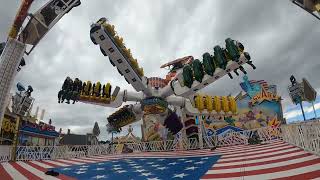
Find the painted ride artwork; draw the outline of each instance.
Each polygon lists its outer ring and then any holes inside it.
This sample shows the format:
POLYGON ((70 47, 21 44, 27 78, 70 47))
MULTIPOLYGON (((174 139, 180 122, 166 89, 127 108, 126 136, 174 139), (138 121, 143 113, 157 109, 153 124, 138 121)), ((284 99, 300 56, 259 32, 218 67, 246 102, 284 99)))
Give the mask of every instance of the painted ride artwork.
MULTIPOLYGON (((185 49, 183 55, 178 51, 173 51, 178 58, 173 58, 160 66, 162 56, 157 57, 159 62, 147 61, 152 65, 144 68, 139 64, 137 59, 141 54, 134 56, 129 46, 136 51, 138 45, 126 40, 119 35, 127 36, 118 24, 114 16, 109 15, 110 11, 88 13, 96 18, 90 25, 87 21, 87 34, 83 34, 91 44, 85 47, 79 46, 77 50, 89 51, 93 48, 99 59, 105 60, 110 66, 106 66, 105 62, 88 63, 95 66, 103 67, 103 71, 109 71, 120 76, 126 84, 126 88, 120 87, 121 81, 116 81, 117 85, 106 81, 109 77, 98 77, 100 73, 94 72, 100 80, 88 80, 85 75, 86 67, 82 67, 81 71, 72 70, 62 79, 42 79, 42 85, 50 81, 55 81, 54 96, 43 94, 37 84, 25 86, 25 82, 35 82, 25 77, 19 77, 32 58, 37 58, 36 49, 51 31, 61 31, 53 27, 62 23, 60 19, 69 23, 68 28, 72 28, 68 18, 75 18, 74 13, 88 4, 79 0, 48 0, 40 6, 35 0, 22 0, 5 40, 0 45, 0 179, 6 180, 17 179, 93 179, 146 180, 186 179, 190 180, 207 179, 320 179, 320 121, 317 117, 316 111, 320 108, 317 98, 317 91, 305 77, 300 82, 292 75, 284 75, 287 79, 286 94, 283 93, 283 85, 269 78, 255 78, 258 72, 267 71, 271 74, 279 67, 272 69, 261 65, 257 52, 252 50, 256 42, 241 38, 241 33, 233 37, 218 37, 217 44, 204 48, 194 45, 199 51, 185 49), (42 109, 38 117, 39 107, 32 113, 35 104, 43 98, 64 110, 63 118, 44 118, 46 110, 42 109), (297 123, 291 123, 285 118, 291 116, 282 109, 288 104, 286 99, 291 99, 293 106, 299 105, 304 121, 297 123), (85 108, 93 106, 115 111, 99 122, 100 116, 85 108), (154 76, 148 76, 151 66, 156 73, 155 63, 166 73, 154 76), (312 104, 315 117, 309 120, 305 114, 311 112, 310 108, 304 109, 304 102, 312 104), (82 128, 81 118, 84 113, 90 114, 90 118, 82 128), (224 90, 219 93, 207 89, 214 86, 224 90), (224 87, 227 83, 236 85, 239 90, 224 87), (84 131, 92 121, 92 131, 84 131), (69 125, 75 118, 79 126, 69 125), (106 133, 110 139, 100 136, 106 133), (101 122, 105 123, 100 130, 101 122), (65 127, 68 132, 62 132, 65 127)), ((319 19, 320 7, 320 0, 290 0, 293 4, 298 6, 308 13, 319 19)), ((69 41, 57 39, 66 45, 69 41)), ((141 41, 137 35, 135 41, 141 41)), ((301 113, 296 109, 293 113, 301 113)), ((144 27, 136 25, 137 29, 144 27)), ((236 31, 242 31, 235 26, 236 31)))

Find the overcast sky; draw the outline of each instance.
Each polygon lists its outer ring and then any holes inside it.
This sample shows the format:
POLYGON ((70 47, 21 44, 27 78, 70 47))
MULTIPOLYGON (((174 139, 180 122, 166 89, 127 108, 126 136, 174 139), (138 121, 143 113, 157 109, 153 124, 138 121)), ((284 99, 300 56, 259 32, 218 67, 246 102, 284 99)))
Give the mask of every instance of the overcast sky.
MULTIPOLYGON (((266 1, 238 0, 177 0, 173 1, 169 0, 126 0, 119 1, 103 0, 82 0, 81 6, 75 8, 61 19, 39 44, 30 56, 26 57, 26 65, 17 75, 16 82, 20 82, 26 85, 32 85, 34 89, 33 95, 36 99, 35 105, 46 109, 45 119, 52 118, 54 124, 58 130, 61 126, 65 131, 69 127, 73 133, 83 133, 91 131, 96 120, 100 126, 102 140, 109 136, 105 131, 106 117, 116 110, 114 109, 95 106, 79 103, 71 105, 57 103, 57 94, 66 76, 77 77, 83 80, 100 81, 105 83, 109 82, 114 86, 118 85, 123 89, 134 89, 119 75, 117 71, 101 53, 98 46, 93 45, 89 37, 90 24, 96 21, 101 17, 107 17, 111 23, 115 25, 117 33, 124 38, 125 44, 129 47, 148 77, 157 76, 164 77, 167 71, 158 67, 168 61, 187 55, 192 55, 196 58, 200 58, 204 52, 212 52, 215 45, 224 45, 224 40, 229 37, 241 41, 250 54, 257 68, 254 72, 250 66, 245 66, 250 79, 263 79, 278 86, 278 92, 283 98, 283 106, 285 111, 296 111, 296 115, 299 115, 296 107, 292 106, 288 97, 287 88, 291 74, 295 75, 297 79, 307 78, 316 89, 320 89, 320 74, 319 47, 320 21, 293 4, 288 0, 270 0, 266 1)), ((0 40, 5 41, 20 2, 19 0, 0 0, 0 40)), ((243 79, 239 76, 231 80, 226 76, 203 91, 215 95, 237 94, 240 90, 239 82, 243 79)), ((32 7, 31 12, 33 12, 47 0, 36 0, 32 7)), ((134 125, 136 134, 140 135, 139 122, 134 125)))

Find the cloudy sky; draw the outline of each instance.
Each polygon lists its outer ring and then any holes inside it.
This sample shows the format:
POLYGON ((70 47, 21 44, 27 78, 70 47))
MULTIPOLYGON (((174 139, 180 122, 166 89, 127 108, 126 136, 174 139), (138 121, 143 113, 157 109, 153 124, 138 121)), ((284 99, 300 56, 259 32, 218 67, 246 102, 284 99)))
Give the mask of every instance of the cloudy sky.
MULTIPOLYGON (((286 117, 292 120, 299 119, 301 115, 298 107, 292 105, 288 97, 287 88, 291 74, 295 75, 297 79, 307 78, 319 92, 320 86, 320 74, 319 47, 320 21, 305 12, 287 0, 254 1, 250 0, 201 0, 197 1, 189 0, 153 0, 126 0, 119 1, 103 0, 82 0, 81 6, 75 8, 61 19, 39 44, 30 56, 25 57, 27 65, 19 72, 15 83, 20 82, 26 85, 32 85, 34 89, 33 95, 36 99, 35 106, 46 109, 45 119, 52 118, 54 124, 58 128, 63 127, 64 133, 68 127, 75 133, 83 133, 90 132, 96 120, 99 124, 101 131, 101 140, 109 137, 105 131, 106 117, 116 110, 114 109, 82 104, 69 105, 57 103, 57 94, 66 76, 75 77, 85 80, 107 82, 125 89, 134 90, 120 75, 117 71, 101 53, 98 46, 94 46, 89 37, 90 24, 101 17, 107 17, 115 26, 118 33, 123 37, 126 44, 132 51, 147 76, 165 76, 166 70, 158 68, 160 65, 174 59, 191 54, 196 58, 201 57, 204 52, 212 52, 215 45, 224 45, 224 40, 229 37, 241 41, 251 56, 257 68, 254 72, 251 67, 246 66, 250 79, 263 79, 278 86, 279 93, 283 98, 283 105, 286 117)), ((0 0, 1 4, 6 6, 0 6, 0 40, 5 41, 16 12, 19 6, 20 0, 0 0)), ((239 92, 241 77, 236 77, 231 81, 227 76, 203 90, 213 95, 226 95, 230 93, 235 94, 239 92)), ((31 9, 32 13, 48 0, 36 0, 31 9)), ((140 134, 139 122, 134 125, 136 134, 140 134)), ((307 112, 312 116, 309 104, 305 104, 307 112)), ((320 109, 319 101, 315 108, 320 109)))

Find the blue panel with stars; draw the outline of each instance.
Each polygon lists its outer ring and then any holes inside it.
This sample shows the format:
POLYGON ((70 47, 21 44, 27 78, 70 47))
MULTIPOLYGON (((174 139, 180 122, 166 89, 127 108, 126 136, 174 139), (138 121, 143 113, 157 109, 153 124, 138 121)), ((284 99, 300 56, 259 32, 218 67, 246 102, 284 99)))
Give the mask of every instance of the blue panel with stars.
POLYGON ((202 156, 200 157, 192 157, 170 158, 130 158, 122 159, 90 164, 56 168, 53 168, 53 170, 65 175, 79 179, 85 179, 83 180, 94 179, 127 180, 161 180, 174 179, 197 180, 201 178, 217 161, 221 156, 202 156))

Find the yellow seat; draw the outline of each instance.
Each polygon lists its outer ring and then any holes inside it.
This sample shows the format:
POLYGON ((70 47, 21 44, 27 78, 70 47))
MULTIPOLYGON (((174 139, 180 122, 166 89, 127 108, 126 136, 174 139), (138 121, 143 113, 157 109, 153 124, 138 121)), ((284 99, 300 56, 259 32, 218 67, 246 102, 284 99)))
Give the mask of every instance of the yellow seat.
POLYGON ((127 48, 123 48, 124 55, 125 55, 128 59, 130 55, 128 49, 127 48))
POLYGON ((144 76, 144 72, 143 68, 139 68, 138 71, 138 72, 140 76, 144 76))
POLYGON ((114 25, 111 25, 107 23, 106 23, 102 24, 102 25, 110 35, 114 37, 116 34, 115 30, 114 25))
POLYGON ((93 93, 96 98, 96 94, 101 94, 101 83, 98 81, 95 86, 93 90, 93 93))
POLYGON ((84 89, 85 95, 88 95, 90 92, 92 88, 92 86, 91 81, 87 81, 86 85, 84 89), (89 87, 90 87, 90 88, 89 89, 89 87))
POLYGON ((225 113, 229 112, 229 107, 228 98, 225 96, 223 96, 222 99, 222 104, 223 110, 225 113))
POLYGON ((320 3, 319 3, 315 5, 315 7, 316 11, 320 13, 320 3))
POLYGON ((105 86, 105 92, 104 92, 106 96, 106 98, 109 98, 110 96, 111 88, 112 88, 110 83, 107 83, 105 86))
POLYGON ((235 114, 237 111, 237 105, 235 100, 233 96, 232 98, 230 95, 229 99, 230 105, 230 109, 233 114, 235 114))
POLYGON ((219 113, 221 110, 221 101, 219 96, 214 96, 214 107, 215 111, 219 113))
POLYGON ((118 47, 123 48, 124 46, 123 42, 123 38, 121 37, 116 36, 115 38, 114 38, 116 43, 118 47))
POLYGON ((197 109, 201 112, 204 110, 204 105, 203 96, 201 95, 197 95, 195 99, 195 105, 197 109))
POLYGON ((212 97, 208 95, 206 95, 206 108, 208 112, 211 112, 213 110, 213 106, 212 97))
POLYGON ((131 61, 132 63, 131 64, 134 69, 137 69, 138 68, 138 64, 137 59, 132 59, 131 61))

